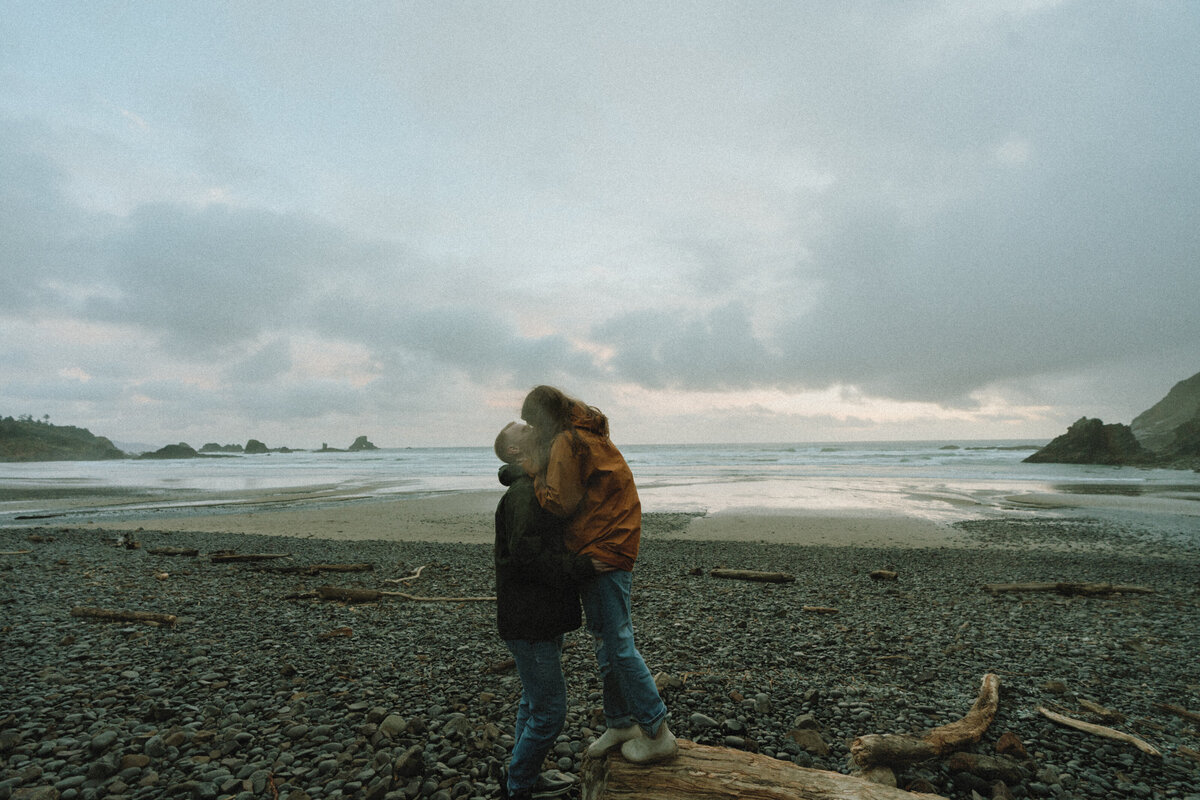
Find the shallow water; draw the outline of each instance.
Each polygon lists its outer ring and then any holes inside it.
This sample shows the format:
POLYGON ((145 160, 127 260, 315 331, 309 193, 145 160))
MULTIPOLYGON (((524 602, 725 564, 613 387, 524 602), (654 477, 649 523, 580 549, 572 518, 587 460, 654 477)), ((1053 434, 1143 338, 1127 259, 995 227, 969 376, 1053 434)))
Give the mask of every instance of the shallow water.
MULTIPOLYGON (((1041 442, 1017 441, 967 441, 959 442, 895 442, 722 445, 634 445, 623 447, 647 511, 734 512, 901 514, 945 522, 985 515, 989 510, 1011 507, 1010 497, 1045 493, 1140 498, 1170 498, 1185 511, 1192 501, 1200 514, 1200 475, 1184 471, 1086 465, 1026 464, 1021 461, 1041 442)), ((308 491, 330 500, 365 496, 397 498, 474 491, 498 491, 495 456, 487 447, 386 449, 364 453, 283 453, 176 460, 14 463, 0 464, 0 521, 43 511, 71 497, 103 498, 108 505, 125 493, 136 494, 138 507, 218 502, 229 493, 272 495, 308 491)))

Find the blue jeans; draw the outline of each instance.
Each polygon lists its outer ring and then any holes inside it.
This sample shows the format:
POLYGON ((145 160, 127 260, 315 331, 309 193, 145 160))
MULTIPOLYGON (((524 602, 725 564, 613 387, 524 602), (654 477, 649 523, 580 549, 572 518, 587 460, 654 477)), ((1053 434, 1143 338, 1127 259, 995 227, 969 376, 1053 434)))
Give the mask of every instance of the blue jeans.
POLYGON ((668 712, 659 695, 652 676, 641 655, 635 647, 630 604, 632 572, 618 570, 598 575, 579 586, 587 627, 592 636, 603 685, 603 703, 607 726, 611 728, 625 728, 637 723, 650 736, 654 737, 668 712))
POLYGON ((505 640, 506 644, 514 658, 523 689, 516 717, 514 748, 508 774, 508 789, 511 794, 533 788, 540 773, 543 762, 552 747, 565 722, 567 701, 566 686, 561 663, 563 636, 547 641, 505 640))

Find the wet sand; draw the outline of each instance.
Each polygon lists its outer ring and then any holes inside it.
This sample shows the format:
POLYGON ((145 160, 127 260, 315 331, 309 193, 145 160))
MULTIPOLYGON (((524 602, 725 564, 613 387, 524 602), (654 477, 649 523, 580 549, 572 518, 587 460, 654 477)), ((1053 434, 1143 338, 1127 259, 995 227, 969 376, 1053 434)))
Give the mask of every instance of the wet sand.
MULTIPOLYGON (((351 493, 329 487, 259 492, 152 494, 59 497, 43 504, 44 511, 12 522, 20 526, 65 524, 115 530, 196 531, 355 541, 364 540, 487 543, 493 538, 493 512, 503 490, 382 497, 351 493)), ((917 513, 871 509, 769 509, 741 506, 715 512, 683 514, 681 521, 651 535, 702 541, 760 542, 774 544, 876 547, 971 547, 973 542, 951 523, 982 518, 1052 518, 1068 516, 1136 516, 1141 523, 1179 529, 1200 528, 1200 504, 1194 491, 1177 491, 1143 495, 1069 491, 1057 492, 997 493, 987 501, 955 494, 943 500, 955 513, 936 519, 917 513)))

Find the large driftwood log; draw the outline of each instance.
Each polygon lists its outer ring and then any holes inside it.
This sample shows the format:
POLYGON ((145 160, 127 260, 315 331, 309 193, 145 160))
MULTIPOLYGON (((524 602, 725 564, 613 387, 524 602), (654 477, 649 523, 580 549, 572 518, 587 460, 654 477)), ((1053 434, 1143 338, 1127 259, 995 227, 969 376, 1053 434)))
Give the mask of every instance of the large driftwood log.
POLYGON ((1151 745, 1136 736, 1118 731, 1108 727, 1086 722, 1062 715, 1040 706, 1037 709, 1042 715, 1055 722, 1068 727, 1098 736, 1126 742, 1133 745, 1146 754, 1154 756, 1161 756, 1161 752, 1151 745))
POLYGON ((70 612, 70 616, 121 622, 143 622, 156 625, 174 626, 177 619, 175 615, 150 612, 128 611, 118 611, 89 607, 73 607, 70 612))
POLYGON ((1068 596, 1088 596, 1107 595, 1117 593, 1138 593, 1143 594, 1154 593, 1154 589, 1141 586, 1104 583, 1057 582, 989 584, 983 586, 984 590, 992 594, 1022 592, 1053 592, 1068 596))
POLYGON ((865 800, 937 800, 937 795, 917 794, 834 772, 799 767, 790 762, 738 750, 710 747, 679 739, 679 754, 669 761, 648 765, 633 764, 616 755, 598 759, 584 759, 581 800, 733 800, 865 800))
POLYGON ((729 569, 713 569, 710 573, 711 577, 723 579, 731 579, 758 582, 780 583, 795 582, 795 577, 787 573, 729 569))
POLYGON ((984 676, 978 696, 972 708, 962 719, 928 731, 920 737, 888 734, 880 735, 872 734, 858 737, 851 743, 850 752, 855 763, 863 768, 880 764, 895 766, 916 763, 948 754, 969 744, 978 742, 993 720, 998 709, 1000 680, 996 674, 989 673, 984 676))

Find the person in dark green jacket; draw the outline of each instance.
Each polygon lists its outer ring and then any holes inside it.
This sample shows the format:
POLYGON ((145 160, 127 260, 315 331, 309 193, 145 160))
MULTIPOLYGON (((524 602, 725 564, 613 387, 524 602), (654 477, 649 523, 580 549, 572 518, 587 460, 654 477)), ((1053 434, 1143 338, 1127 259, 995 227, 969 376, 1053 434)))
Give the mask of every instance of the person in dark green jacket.
POLYGON ((497 620, 499 632, 513 656, 522 685, 522 695, 517 712, 512 759, 506 776, 501 781, 501 797, 517 799, 552 797, 567 792, 573 783, 540 775, 541 766, 563 726, 566 716, 566 686, 561 663, 563 634, 581 627, 582 617, 576 583, 596 574, 591 557, 569 553, 564 545, 564 521, 540 507, 535 496, 533 479, 521 464, 532 452, 533 440, 529 426, 514 422, 503 428, 495 442, 496 455, 506 464, 499 471, 500 482, 509 488, 496 508, 494 557, 496 574, 497 620))

